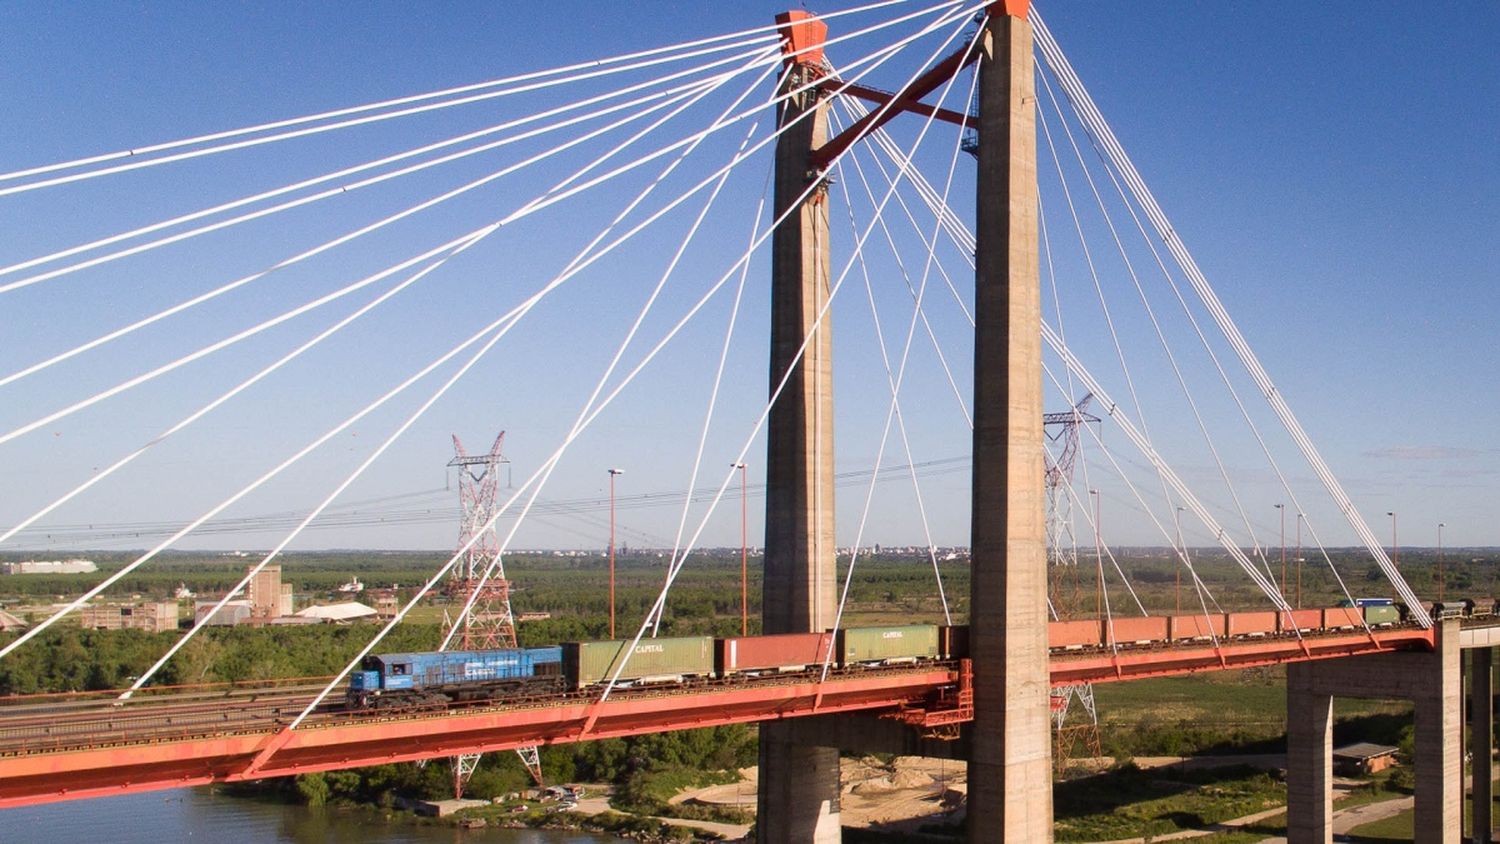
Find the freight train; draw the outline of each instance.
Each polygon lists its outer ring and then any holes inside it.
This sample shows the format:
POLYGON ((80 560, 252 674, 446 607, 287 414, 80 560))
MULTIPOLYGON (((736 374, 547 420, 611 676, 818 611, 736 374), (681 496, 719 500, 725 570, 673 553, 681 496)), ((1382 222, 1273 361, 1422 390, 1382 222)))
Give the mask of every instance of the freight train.
MULTIPOLYGON (((748 681, 818 670, 826 663, 841 670, 959 659, 968 656, 968 627, 918 624, 844 629, 836 632, 734 637, 681 637, 641 639, 616 679, 621 687, 679 684, 738 678, 748 681)), ((540 648, 388 654, 367 657, 350 681, 345 704, 349 709, 402 708, 587 690, 610 683, 629 640, 572 642, 540 648)), ((1060 653, 1125 648, 1169 646, 1197 641, 1249 639, 1388 627, 1413 621, 1407 607, 1390 599, 1372 598, 1345 602, 1338 607, 1065 621, 1049 623, 1049 649, 1060 653)), ((1467 599, 1432 603, 1428 608, 1433 620, 1500 615, 1500 601, 1467 599)))
MULTIPOLYGON (((966 629, 921 624, 847 629, 838 632, 716 638, 703 636, 641 639, 618 676, 620 686, 675 684, 736 677, 751 679, 820 669, 826 659, 835 668, 858 668, 932 661, 966 653, 966 629)), ((565 643, 555 647, 369 655, 351 677, 345 704, 350 709, 423 707, 458 702, 581 690, 609 683, 629 640, 565 643)))

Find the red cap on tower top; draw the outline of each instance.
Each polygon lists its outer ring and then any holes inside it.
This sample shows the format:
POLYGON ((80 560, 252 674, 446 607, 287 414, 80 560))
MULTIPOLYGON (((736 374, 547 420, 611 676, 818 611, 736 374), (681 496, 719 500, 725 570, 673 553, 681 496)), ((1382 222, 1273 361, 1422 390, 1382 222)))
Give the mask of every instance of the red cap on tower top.
POLYGON ((1025 19, 1029 8, 1029 0, 998 0, 991 5, 989 10, 990 14, 1002 13, 1003 15, 1025 19))
POLYGON ((782 51, 788 65, 797 64, 821 64, 823 60, 822 46, 827 37, 827 25, 806 10, 791 10, 777 15, 775 19, 782 39, 782 51))

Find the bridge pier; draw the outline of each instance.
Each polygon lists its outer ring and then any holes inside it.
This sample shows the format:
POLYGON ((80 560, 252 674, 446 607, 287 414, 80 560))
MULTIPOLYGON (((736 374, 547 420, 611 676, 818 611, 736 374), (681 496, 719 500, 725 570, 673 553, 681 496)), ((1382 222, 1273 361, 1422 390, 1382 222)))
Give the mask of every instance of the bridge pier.
POLYGON ((1332 700, 1335 696, 1408 699, 1415 705, 1415 844, 1458 844, 1462 834, 1463 767, 1462 762, 1462 681, 1458 621, 1440 622, 1434 653, 1396 652, 1288 664, 1287 690, 1288 722, 1288 844, 1329 844, 1332 840, 1331 770, 1332 700))
MULTIPOLYGON (((773 215, 791 212, 772 234, 770 389, 774 391, 788 373, 786 385, 770 411, 767 432, 766 528, 763 589, 763 627, 766 634, 822 631, 833 627, 836 599, 835 581, 833 388, 831 322, 823 311, 829 296, 829 226, 825 184, 803 196, 811 181, 820 177, 809 165, 812 152, 827 140, 827 101, 815 87, 784 100, 778 110, 778 126, 807 115, 777 139, 773 215)), ((839 750, 796 740, 785 721, 761 724, 757 832, 759 842, 809 842, 837 844, 841 836, 839 816, 839 750)), ((787 56, 782 95, 822 75, 820 44, 826 39, 826 25, 800 10, 777 15, 787 56)))
POLYGON ((1047 634, 1042 382, 1036 164, 1036 126, 1032 34, 1025 0, 993 3, 979 45, 979 97, 977 190, 971 542, 970 649, 975 671, 974 706, 968 773, 968 841, 1035 844, 1052 841, 1052 783, 1047 634))
POLYGON ((1470 650, 1469 690, 1471 795, 1471 832, 1470 841, 1474 844, 1489 844, 1492 840, 1492 783, 1490 772, 1493 749, 1494 714, 1493 703, 1493 650, 1487 646, 1470 650))

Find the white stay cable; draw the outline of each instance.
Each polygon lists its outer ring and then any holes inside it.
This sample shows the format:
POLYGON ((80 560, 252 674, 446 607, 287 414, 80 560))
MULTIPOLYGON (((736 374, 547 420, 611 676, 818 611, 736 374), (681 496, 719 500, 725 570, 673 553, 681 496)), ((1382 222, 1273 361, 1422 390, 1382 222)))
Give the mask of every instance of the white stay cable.
MULTIPOLYGON (((866 63, 878 57, 869 67, 864 69, 861 73, 852 79, 844 82, 839 90, 856 81, 863 75, 868 73, 895 55, 906 46, 925 34, 957 20, 961 20, 967 17, 968 12, 961 9, 958 13, 947 15, 929 24, 921 31, 913 35, 907 37, 899 41, 894 44, 876 51, 869 57, 858 62, 851 63, 852 66, 866 63)), ((747 152, 739 154, 725 169, 732 166, 746 156, 754 152, 769 143, 797 122, 807 118, 811 112, 809 111, 800 115, 793 121, 781 127, 769 137, 759 142, 747 152)), ((772 102, 779 102, 788 98, 801 91, 806 90, 820 83, 815 80, 799 87, 791 91, 785 92, 773 98, 772 102)), ((667 582, 664 586, 664 591, 669 588, 675 577, 674 571, 679 569, 685 560, 685 552, 682 558, 673 560, 668 566, 669 574, 667 582)), ((675 148, 682 145, 683 141, 676 144, 663 148, 653 155, 662 154, 675 148)), ((722 119, 705 131, 710 131, 729 122, 722 119)), ((726 281, 729 276, 727 273, 714 288, 716 290, 726 281)), ((660 608, 653 608, 650 614, 648 612, 648 620, 652 614, 656 614, 660 612, 660 608)), ((946 47, 948 43, 951 43, 952 37, 951 35, 948 40, 944 42, 941 49, 946 47)), ((756 109, 743 112, 741 116, 755 113, 756 109)), ((716 178, 721 170, 710 176, 710 179, 716 178)), ((717 496, 714 503, 710 508, 710 515, 712 512, 712 507, 717 505, 717 496)), ((811 185, 804 193, 805 194, 813 190, 811 185)), ((748 252, 742 260, 748 260, 748 252)), ((607 686, 607 690, 613 688, 612 684, 607 686)), ((623 671, 624 664, 623 662, 619 668, 623 671)), ((736 462, 742 462, 743 455, 741 455, 741 460, 736 462)), ((692 312, 696 313, 697 307, 692 312)), ((703 183, 699 183, 701 188, 703 183)), ((733 273, 733 267, 730 272, 733 273)))
MULTIPOLYGON (((856 241, 854 254, 839 276, 840 286, 854 261, 859 260, 863 266, 863 249, 867 239, 877 225, 883 225, 883 215, 906 173, 912 169, 912 161, 934 123, 938 108, 942 108, 957 79, 966 65, 967 58, 979 45, 981 38, 977 35, 966 44, 964 59, 944 83, 935 108, 927 116, 910 149, 900 161, 895 175, 881 199, 874 207, 874 217, 856 241)), ((873 496, 874 484, 877 477, 887 438, 892 414, 899 411, 897 398, 900 384, 899 378, 892 386, 892 403, 887 415, 886 430, 883 436, 854 544, 851 548, 850 564, 845 576, 832 630, 835 637, 840 629, 862 542, 864 530, 873 496)), ((905 354, 909 352, 921 306, 920 293, 907 334, 905 354)), ((820 683, 826 681, 834 651, 830 647, 825 654, 820 675, 820 683)), ((955 31, 938 51, 946 50, 959 33, 955 31)), ((988 20, 988 12, 979 22, 978 32, 982 33, 988 20)), ((888 108, 897 99, 893 99, 882 105, 882 109, 888 108)), ((957 134, 955 144, 961 143, 962 132, 957 134)), ((924 270, 923 281, 924 289, 928 273, 924 270)), ((928 249, 929 268, 933 252, 928 249)), ((937 57, 935 53, 926 64, 930 64, 937 57)), ((933 556, 934 571, 937 571, 935 554, 933 556)), ((938 579, 940 594, 942 589, 940 574, 938 579)), ((904 375, 905 359, 900 367, 904 375)), ((944 594, 945 615, 947 615, 946 598, 944 594)), ((884 356, 883 340, 881 345, 884 356)))
MULTIPOLYGON (((1090 245, 1072 195, 1070 184, 1062 167, 1061 159, 1056 148, 1049 123, 1042 109, 1036 108, 1037 122, 1047 146, 1077 238, 1122 374, 1144 437, 1150 442, 1152 437, 1133 374, 1128 362, 1090 245)), ((1163 497, 1169 509, 1176 506, 1165 478, 1159 480, 1163 497)))
MULTIPOLYGON (((1129 475, 1116 458, 1112 450, 1105 445, 1100 434, 1091 427, 1087 429, 1095 443, 1110 463, 1116 476, 1124 482, 1139 506, 1141 512, 1147 516, 1160 534, 1173 548, 1177 547, 1173 535, 1157 517, 1153 509, 1129 475)), ((1143 615, 1148 615, 1143 605, 1109 545, 1105 544, 1104 549, 1118 575, 1143 615)), ((1070 498, 1078 508, 1084 511, 1087 524, 1098 532, 1100 526, 1095 521, 1089 509, 1078 497, 1072 486, 1068 484, 1070 498)), ((1207 586, 1200 581, 1190 559, 1183 556, 1178 559, 1187 569, 1200 590, 1208 594, 1209 599, 1217 603, 1207 586)), ((1062 384, 1049 366, 1044 363, 1043 368, 1048 379, 1060 390, 1064 389, 1062 384)))
MULTIPOLYGON (((497 332, 483 348, 487 351, 538 302, 558 286, 604 256, 702 188, 700 184, 602 249, 588 260, 578 264, 571 272, 558 277, 520 304, 378 399, 200 517, 146 554, 116 572, 92 590, 0 650, 0 659, 45 628, 93 597, 200 525, 273 478, 308 454, 436 368, 491 332, 497 332)), ((471 245, 499 228, 501 224, 496 222, 452 243, 471 245)), ((444 571, 467 550, 467 546, 456 554, 444 571)), ((303 713, 304 717, 321 700, 321 696, 303 713)), ((481 353, 464 366, 464 371, 480 358, 481 353)), ((476 533, 469 545, 481 535, 476 533)))
MULTIPOLYGON (((855 253, 831 285, 829 294, 805 334, 803 340, 732 463, 741 463, 769 416, 771 409, 779 398, 825 318, 874 225, 873 221, 855 247, 855 253)), ((660 612, 670 590, 734 476, 735 469, 731 468, 724 476, 714 496, 686 548, 670 568, 668 577, 637 633, 628 646, 597 701, 602 704, 610 696, 636 647, 649 626, 649 620, 660 612)), ((813 181, 802 192, 760 237, 761 242, 817 188, 819 182, 813 181)), ((920 67, 927 67, 960 33, 961 29, 954 31, 920 67)), ((851 144, 826 165, 825 172, 837 167, 842 158, 855 144, 851 144)), ((901 91, 907 90, 916 78, 915 73, 902 87, 901 91)), ((868 135, 867 127, 855 142, 868 135)), ((888 109, 893 100, 882 105, 882 110, 888 109)), ((959 19, 967 17, 970 10, 965 10, 959 19)), ((883 204, 876 212, 877 216, 883 211, 883 204)), ((811 114, 809 109, 801 118, 811 114)), ((748 251, 742 260, 748 260, 748 251)))
MULTIPOLYGON (((0 181, 19 178, 174 149, 355 114, 419 102, 565 74, 575 75, 545 84, 553 85, 636 69, 648 64, 632 64, 589 75, 579 75, 574 73, 668 53, 676 53, 650 65, 757 43, 775 42, 779 38, 773 34, 750 37, 766 31, 770 26, 728 34, 607 58, 588 61, 430 92, 230 130, 4 173, 0 173, 0 181), (694 48, 732 39, 736 42, 696 52, 687 52, 694 48)), ((504 93, 518 93, 512 89, 504 93)))
MULTIPOLYGON (((876 458, 874 464, 876 472, 867 488, 857 536, 861 538, 873 499, 874 486, 878 479, 878 468, 882 462, 893 418, 897 424, 909 467, 913 464, 914 460, 899 400, 900 385, 910 350, 910 332, 898 372, 893 370, 884 335, 866 259, 861 257, 860 268, 887 385, 891 396, 876 458)), ((911 469, 910 474, 928 553, 933 569, 946 624, 952 625, 951 614, 937 561, 929 523, 923 498, 915 470, 911 469)), ((851 231, 858 231, 847 187, 842 183, 842 168, 840 166, 838 183, 843 190, 851 231)), ((851 554, 851 570, 861 543, 857 541, 851 554)), ((919 293, 913 308, 920 309, 921 302, 919 293)), ((912 324, 914 330, 916 320, 914 316, 912 324)))
POLYGON ((1164 213, 1039 16, 1033 14, 1033 24, 1043 53, 1082 120, 1109 155, 1203 303, 1278 417, 1351 526, 1422 627, 1430 627, 1433 621, 1391 560, 1309 437, 1173 228, 1164 213))
MULTIPOLYGON (((567 79, 536 82, 511 88, 470 95, 449 100, 268 135, 146 159, 137 160, 89 171, 35 181, 0 189, 0 197, 73 182, 231 151, 373 123, 555 86, 566 82, 577 81, 749 45, 779 40, 779 36, 768 35, 727 45, 722 45, 636 63, 631 66, 577 74, 567 79)), ((156 146, 93 157, 97 160, 133 159, 151 149, 161 150, 164 145, 156 146)), ((958 0, 949 0, 943 4, 905 17, 916 17, 945 7, 958 0)), ((65 164, 30 169, 58 170, 72 165, 65 164)), ((191 142, 172 142, 167 145, 177 149, 191 142)), ((888 21, 871 29, 893 25, 897 21, 888 21)), ((230 135, 239 136, 247 133, 233 130, 230 135)))
POLYGON ((754 64, 769 60, 775 48, 758 48, 716 61, 533 113, 438 142, 183 215, 0 268, 1 276, 246 205, 351 175, 464 142, 501 133, 589 107, 586 113, 434 158, 229 218, 0 285, 1 294, 212 232, 333 197, 560 130, 681 93, 697 90, 722 78, 719 74, 669 87, 660 87, 671 81, 749 59, 754 64), (647 92, 625 102, 602 105, 615 98, 647 92))
MULTIPOLYGON (((1292 505, 1308 525, 1314 544, 1328 569, 1333 575, 1343 596, 1353 604, 1354 598, 1342 576, 1338 571, 1301 504, 1300 499, 1270 448, 1260 427, 1250 414, 1243 398, 1230 377, 1218 353, 1210 342, 1203 327, 1183 294, 1174 274, 1170 271, 1140 217, 1111 161, 1096 141, 1092 144, 1111 182, 1174 296, 1225 387, 1292 505)), ((1057 100, 1053 97, 1055 110, 1057 100)))
MULTIPOLYGON (((378 273, 283 313, 121 383, 0 436, 0 445, 204 357, 212 354, 364 287, 385 276, 378 273)), ((541 157, 553 155, 596 134, 615 128, 613 124, 538 154, 530 159, 511 166, 401 213, 409 214, 520 168, 541 157)), ((678 103, 678 108, 651 125, 646 131, 653 129, 730 79, 735 74, 726 74, 701 91, 685 93, 647 108, 641 114, 648 114, 678 103)), ((553 204, 538 196, 494 225, 503 226, 553 204)), ((331 247, 331 242, 286 260, 269 269, 235 282, 241 284, 331 247)), ((575 187, 567 191, 558 191, 604 159, 600 157, 545 196, 567 198, 581 191, 583 187, 575 187)), ((587 187, 603 184, 604 178, 589 180, 587 187)), ((359 234, 359 232, 344 236, 335 242, 342 242, 359 234)), ((621 149, 623 144, 604 156, 613 155, 621 149)), ((626 144, 638 139, 644 132, 632 137, 626 144)), ((639 114, 625 120, 637 119, 639 114)), ((384 225, 387 220, 373 225, 384 225)))
MULTIPOLYGON (((899 161, 900 150, 883 127, 871 135, 876 147, 892 163, 899 161)), ((938 262, 936 267, 967 321, 972 325, 973 318, 953 279, 946 271, 942 263, 938 262)), ((921 194, 925 190, 930 191, 930 202, 938 202, 936 192, 920 173, 914 173, 911 179, 913 187, 921 194)), ((869 110, 856 99, 845 97, 841 99, 847 109, 856 117, 863 117, 869 110)), ((898 202, 910 224, 920 237, 922 231, 908 205, 898 192, 898 202)), ((870 158, 887 182, 891 179, 881 155, 872 154, 870 158)), ((967 125, 967 112, 962 124, 967 125)), ((924 197, 924 203, 929 201, 924 197)))
POLYGON ((1074 373, 1103 406, 1104 413, 1114 420, 1132 443, 1151 463, 1219 542, 1278 609, 1290 610, 1276 586, 1261 573, 1243 551, 1228 535, 1209 511, 1114 402, 1103 387, 1059 339, 1051 327, 1043 323, 1042 328, 1043 339, 1074 373))
POLYGON ((10 528, 0 532, 0 545, 51 512, 127 465, 139 456, 188 426, 298 357, 406 288, 420 280, 448 260, 456 252, 440 258, 359 308, 285 355, 157 435, 101 471, 97 471, 81 484, 10 528))
MULTIPOLYGON (((1061 109, 1046 74, 1038 73, 1052 106, 1092 194, 1102 219, 1109 231, 1117 250, 1165 355, 1228 493, 1267 575, 1271 577, 1270 564, 1221 455, 1150 301, 1095 181, 1078 145, 1071 126, 1061 109)), ((1176 506, 1169 500, 1169 506, 1176 506)))
MULTIPOLYGON (((0 649, 1 659, 64 617, 100 594, 119 580, 201 525, 261 486, 382 404, 440 364, 458 353, 460 347, 412 377, 355 415, 318 438, 286 460, 185 526, 168 538, 112 574, 77 598, 0 649)), ((449 257, 477 242, 490 232, 472 234, 456 242, 449 250, 449 257)))
MULTIPOLYGON (((552 85, 576 81, 734 48, 748 44, 780 41, 778 23, 656 48, 444 89, 246 127, 9 172, 0 174, 0 181, 8 180, 158 152, 386 108, 565 74, 575 74, 565 79, 548 83, 552 85), (580 74, 576 73, 664 54, 673 54, 659 61, 623 66, 598 73, 580 74), (735 42, 700 50, 694 48, 731 40, 735 42)), ((909 0, 881 0, 861 6, 820 14, 819 19, 827 20, 900 4, 909 0)), ((960 0, 948 0, 924 11, 926 13, 955 4, 960 0)))
MULTIPOLYGON (((711 388, 688 486, 684 494, 682 510, 674 540, 670 561, 676 561, 681 550, 687 523, 696 494, 702 461, 715 412, 729 353, 736 328, 750 267, 749 261, 742 263, 719 358, 711 388)), ((774 160, 767 170, 760 197, 753 214, 749 242, 753 246, 757 242, 761 221, 774 172, 774 160)), ((656 638, 666 603, 662 602, 652 622, 651 637, 656 638)), ((784 74, 777 84, 778 91, 785 80, 784 74)), ((669 561, 668 570, 670 574, 671 565, 669 561)))
MULTIPOLYGON (((451 107, 489 100, 517 93, 551 87, 571 80, 552 80, 524 85, 514 88, 475 94, 451 100, 406 108, 390 112, 347 120, 152 158, 141 159, 131 156, 128 162, 98 169, 0 188, 0 197, 150 167, 312 135, 451 107)), ((682 57, 752 45, 772 39, 763 38, 686 54, 682 57)), ((677 60, 673 57, 638 63, 635 68, 677 60)), ((612 69, 574 77, 580 80, 621 70, 612 69)))
MULTIPOLYGON (((554 108, 456 138, 430 145, 407 153, 403 153, 323 177, 308 180, 288 187, 267 192, 256 196, 186 215, 59 252, 33 259, 8 267, 0 268, 1 275, 46 262, 89 249, 186 221, 245 203, 268 197, 367 168, 390 162, 407 156, 505 129, 526 124, 541 118, 555 115, 598 103, 629 93, 651 88, 660 84, 741 60, 747 56, 761 56, 764 60, 774 62, 780 60, 773 55, 779 49, 775 46, 751 51, 672 73, 554 108)), ((210 226, 201 227, 192 231, 157 240, 147 244, 120 251, 98 258, 1 285, 0 293, 6 292, 57 277, 61 275, 147 250, 231 225, 320 199, 330 195, 337 195, 390 178, 449 161, 462 156, 488 150, 503 144, 496 143, 485 145, 412 168, 406 168, 396 173, 343 186, 321 194, 242 216, 210 226)), ((664 91, 652 93, 626 104, 620 104, 597 110, 584 117, 553 124, 544 131, 550 131, 572 125, 578 122, 600 116, 646 102, 656 97, 670 95, 695 86, 690 85, 664 91)), ((947 0, 939 6, 879 24, 830 40, 829 43, 859 36, 917 17, 929 14, 937 9, 952 5, 955 0, 947 0)), ((542 132, 533 131, 504 142, 506 143, 532 137, 542 132)), ((883 50, 856 63, 861 64, 868 61, 883 50)), ((233 287, 227 287, 215 293, 226 292, 233 287)), ((576 140, 560 148, 576 145, 576 140)), ((190 304, 196 304, 203 300, 194 299, 190 304)), ((360 234, 366 233, 371 229, 363 229, 360 234)), ((120 335, 109 335, 111 339, 120 335)), ((560 150, 551 150, 550 154, 560 150)), ((741 115, 734 119, 745 117, 741 115)))
MULTIPOLYGON (((285 259, 265 269, 240 278, 201 294, 61 353, 0 378, 0 387, 16 381, 251 283, 280 270, 304 261, 537 163, 661 110, 686 101, 694 101, 729 79, 730 74, 711 78, 704 82, 702 88, 692 87, 669 94, 667 98, 605 125, 586 132, 484 176, 285 259)), ((649 95, 606 111, 613 111, 649 102, 658 95, 649 95)), ((542 128, 525 134, 532 135, 551 130, 542 128)), ((570 124, 584 118, 563 121, 570 124)), ((25 278, 15 284, 27 283, 25 278)))
MULTIPOLYGON (((555 458, 548 461, 540 471, 539 481, 529 482, 531 493, 502 541, 494 562, 481 576, 479 588, 472 590, 466 601, 461 617, 467 617, 478 598, 484 584, 493 576, 504 577, 503 557, 567 448, 580 434, 591 417, 590 413, 680 262, 688 247, 698 232, 732 171, 726 168, 719 176, 698 214, 682 239, 641 309, 585 403, 555 458)), ((580 260, 630 214, 698 147, 696 143, 687 147, 615 217, 613 221, 569 264, 570 268, 580 260)), ((773 64, 737 99, 726 108, 719 118, 738 107, 749 95, 776 68, 773 64)), ((733 159, 740 160, 759 123, 753 123, 734 154, 733 159)), ((453 638, 456 627, 448 632, 440 649, 446 649, 453 638)))
MULTIPOLYGON (((414 424, 492 348, 530 309, 529 305, 514 312, 507 325, 499 328, 486 343, 373 452, 336 488, 316 507, 268 554, 255 566, 250 569, 239 583, 211 610, 210 617, 247 586, 253 578, 314 521, 398 439, 414 424)), ((131 688, 132 692, 145 685, 149 678, 181 648, 194 633, 196 627, 187 632, 149 671, 141 676, 131 688)), ((564 272, 577 266, 586 254, 608 235, 608 228, 589 244, 564 272)), ((446 650, 459 627, 453 624, 439 650, 446 650)), ((479 591, 475 591, 460 617, 466 618, 479 591)), ((650 188, 621 214, 621 218, 636 206, 650 188)), ((743 96, 747 96, 761 80, 756 80, 743 96)), ((650 186, 654 187, 665 177, 666 173, 650 186)), ((474 532, 476 537, 482 534, 482 530, 474 532)))
MULTIPOLYGON (((968 16, 968 10, 960 10, 944 16, 929 24, 921 30, 885 47, 879 49, 862 59, 849 63, 850 68, 869 64, 859 74, 828 91, 828 96, 835 96, 889 60, 908 45, 956 20, 962 20, 968 16)), ((669 154, 694 141, 691 136, 660 148, 650 154, 603 174, 596 179, 582 184, 572 191, 548 199, 540 207, 566 199, 575 192, 589 188, 598 182, 612 178, 624 172, 669 154)), ((701 134, 707 134, 755 116, 763 106, 758 106, 728 117, 705 129, 701 134)), ((824 81, 815 79, 776 97, 772 102, 778 103, 809 89, 822 86, 824 81)))
MULTIPOLYGON (((876 465, 880 465, 893 418, 896 422, 908 463, 909 473, 946 622, 952 624, 951 614, 937 558, 924 499, 914 467, 915 461, 899 400, 918 320, 926 326, 929 338, 952 387, 957 390, 945 358, 923 310, 923 300, 932 269, 936 263, 934 246, 938 235, 936 227, 925 243, 924 265, 919 282, 914 286, 883 214, 877 219, 886 243, 913 298, 913 312, 907 328, 899 364, 894 372, 887 349, 867 264, 862 253, 859 257, 877 342, 891 395, 876 465)), ((957 131, 944 189, 944 200, 951 187, 961 149, 964 126, 960 125, 957 131)), ((872 190, 855 153, 851 152, 850 159, 854 164, 872 207, 877 204, 872 190)), ((853 204, 846 185, 840 178, 839 183, 844 195, 851 231, 858 231, 853 214, 853 204)), ((872 478, 861 519, 861 532, 873 499, 874 483, 872 478)), ((893 180, 889 182, 887 196, 900 200, 898 182, 893 180)), ((965 421, 972 429, 972 421, 965 412, 965 421)), ((855 559, 851 555, 851 574, 855 559)), ((857 555, 860 543, 854 546, 857 555)))
MULTIPOLYGON (((447 573, 463 553, 465 553, 477 538, 478 534, 465 547, 459 549, 450 559, 418 593, 397 614, 355 658, 316 696, 290 724, 285 730, 289 731, 296 728, 332 691, 359 663, 405 616, 427 593, 437 581, 447 573)), ((758 239, 724 275, 714 287, 708 295, 712 295, 738 270, 741 264, 748 261, 755 251, 764 241, 779 222, 790 214, 800 202, 803 199, 815 189, 816 183, 809 185, 798 200, 791 205, 786 212, 780 215, 767 232, 763 233, 758 239)), ((638 231, 700 190, 718 176, 720 171, 717 171, 706 180, 690 190, 651 217, 643 222, 609 246, 605 247, 604 252, 608 252, 623 239, 628 238, 638 231)), ((662 346, 660 344, 631 374, 627 376, 611 395, 590 417, 590 421, 602 412, 612 398, 620 393, 629 383, 636 373, 640 372, 662 346)), ((739 453, 737 462, 743 462, 744 455, 769 413, 769 408, 784 387, 786 382, 785 378, 773 394, 755 429, 739 453)), ((730 481, 733 477, 733 469, 726 474, 709 509, 709 514, 705 516, 693 538, 692 543, 695 543, 702 531, 713 511, 713 507, 722 496, 730 481)), ((789 123, 777 129, 770 137, 759 142, 749 150, 734 159, 727 167, 732 167, 778 136, 793 124, 789 123)), ((525 486, 504 505, 495 512, 483 529, 487 530, 489 525, 493 524, 524 491, 525 486)), ((801 355, 808 341, 815 332, 832 298, 831 293, 829 303, 825 303, 824 310, 819 316, 804 341, 802 348, 798 351, 796 359, 800 360, 801 355)), ((600 698, 600 702, 607 699, 609 692, 614 686, 618 679, 619 673, 624 667, 623 660, 600 698)), ((708 300, 704 299, 700 301, 693 311, 673 330, 674 334, 708 300)), ((675 577, 675 572, 663 589, 657 600, 658 605, 664 600, 666 593, 675 577)), ((965 17, 968 13, 968 9, 961 13, 945 17, 941 23, 950 22, 954 19, 965 17)), ((647 626, 644 620, 633 642, 637 643, 644 634, 647 626)), ((915 40, 916 36, 912 36, 899 43, 903 45, 915 40)), ((922 34, 940 24, 934 23, 929 26, 922 34)), ((676 571, 681 571, 681 562, 676 566, 676 571)), ((660 610, 654 608, 646 617, 660 610)), ((534 478, 539 476, 542 469, 533 475, 534 478)), ((670 339, 670 335, 661 342, 665 345, 666 339, 670 339)), ((683 558, 685 561, 687 552, 684 552, 683 558)), ((890 52, 887 57, 895 54, 890 52)), ((870 68, 877 67, 878 63, 870 68)), ((565 448, 567 443, 563 443, 565 448)))
MULTIPOLYGON (((945 354, 928 317, 926 308, 921 306, 925 299, 924 295, 931 269, 936 268, 943 279, 948 280, 948 274, 942 264, 934 259, 935 242, 939 232, 936 224, 929 240, 923 233, 898 189, 895 198, 919 237, 923 237, 925 250, 924 267, 921 284, 914 285, 901 258, 888 224, 882 219, 881 227, 887 243, 899 268, 904 283, 913 299, 919 306, 914 313, 914 318, 919 318, 967 426, 972 429, 972 418, 945 354)), ((858 153, 853 153, 849 159, 871 205, 875 203, 874 192, 862 166, 858 153)), ((891 179, 878 158, 871 155, 884 180, 882 184, 891 184, 891 179)), ((957 160, 956 156, 950 164, 949 177, 950 186, 957 160)))

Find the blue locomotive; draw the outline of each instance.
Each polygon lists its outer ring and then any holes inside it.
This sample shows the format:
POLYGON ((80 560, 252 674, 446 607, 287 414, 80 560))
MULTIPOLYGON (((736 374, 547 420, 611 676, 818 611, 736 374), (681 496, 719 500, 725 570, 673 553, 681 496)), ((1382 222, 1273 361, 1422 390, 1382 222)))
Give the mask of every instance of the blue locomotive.
POLYGON ((365 657, 360 671, 351 674, 346 704, 352 709, 404 707, 488 699, 520 693, 545 693, 562 689, 562 647, 384 654, 365 657))

